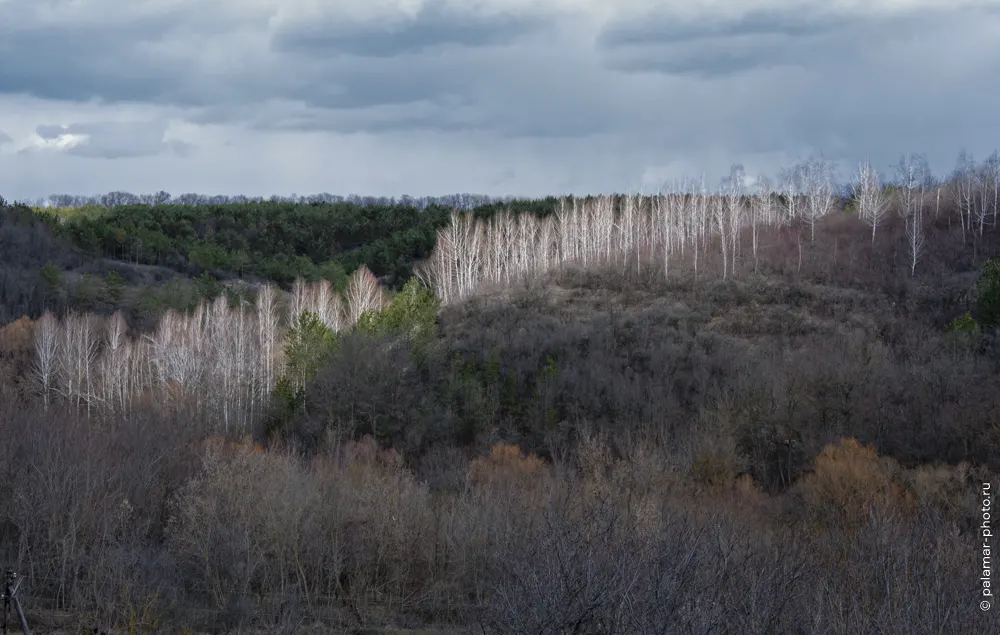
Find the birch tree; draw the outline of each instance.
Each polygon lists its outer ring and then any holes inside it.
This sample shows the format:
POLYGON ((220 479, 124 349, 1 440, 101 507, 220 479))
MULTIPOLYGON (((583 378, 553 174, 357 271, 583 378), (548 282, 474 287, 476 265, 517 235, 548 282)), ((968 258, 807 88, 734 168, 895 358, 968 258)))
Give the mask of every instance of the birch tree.
POLYGON ((971 156, 963 150, 959 156, 952 177, 952 182, 954 186, 955 202, 960 214, 962 234, 964 241, 967 232, 972 230, 972 214, 974 202, 975 162, 971 156))
MULTIPOLYGON (((347 326, 353 326, 362 313, 369 311, 376 311, 382 308, 385 304, 384 292, 374 275, 366 267, 361 266, 350 276, 345 292, 347 319, 347 326)), ((466 271, 463 275, 466 279, 462 284, 469 284, 470 272, 466 271)))
POLYGON ((754 262, 754 272, 758 273, 758 265, 759 235, 761 226, 766 226, 769 222, 773 211, 772 188, 770 180, 766 176, 762 175, 756 179, 757 196, 752 200, 751 215, 751 229, 752 251, 754 262))
POLYGON ((309 310, 312 304, 311 297, 311 290, 309 286, 303 278, 297 277, 293 283, 291 291, 289 311, 292 316, 297 316, 304 312, 309 310))
POLYGON ((723 270, 722 274, 723 280, 727 279, 728 272, 729 252, 730 242, 728 238, 729 216, 725 199, 722 195, 712 196, 711 208, 713 220, 720 236, 720 247, 722 258, 723 270))
POLYGON ((906 219, 906 232, 910 254, 911 276, 915 275, 915 269, 924 249, 925 237, 923 229, 923 198, 921 196, 906 219))
POLYGON ((977 208, 981 235, 987 217, 991 216, 992 227, 996 228, 996 222, 998 199, 998 188, 1000 188, 1000 155, 996 152, 986 159, 975 174, 977 174, 979 201, 977 208))
POLYGON ((59 326, 55 317, 47 311, 36 323, 34 332, 35 354, 35 361, 34 374, 43 398, 44 408, 48 408, 56 376, 59 353, 59 326))
POLYGON ((307 310, 314 312, 320 321, 334 332, 338 331, 342 328, 343 312, 343 306, 340 296, 333 291, 331 283, 327 280, 319 280, 314 284, 310 294, 311 303, 307 310))
POLYGON ((727 231, 732 264, 731 268, 735 273, 736 267, 736 259, 739 253, 739 240, 744 218, 744 194, 746 174, 743 165, 738 164, 731 167, 730 173, 725 183, 724 193, 726 200, 727 222, 727 231))
POLYGON ((815 242, 815 229, 817 221, 828 214, 833 210, 834 198, 834 168, 833 164, 820 157, 814 157, 801 164, 799 170, 805 190, 806 203, 805 208, 805 216, 810 229, 810 242, 815 242))
POLYGON ((126 338, 127 330, 124 318, 120 311, 114 313, 106 322, 104 352, 100 360, 102 388, 102 402, 112 411, 124 412, 134 389, 131 384, 132 374, 132 348, 126 338))
POLYGON ((77 407, 86 406, 89 417, 94 398, 92 371, 97 352, 98 343, 95 336, 90 316, 71 313, 64 318, 59 347, 60 353, 59 374, 61 381, 61 393, 77 407))
POLYGON ((671 253, 671 245, 674 204, 668 197, 659 192, 653 197, 652 206, 652 213, 659 230, 659 243, 662 249, 661 258, 665 277, 669 277, 669 261, 671 253))
POLYGON ((258 289, 256 300, 257 334, 258 343, 258 363, 255 367, 259 368, 257 393, 259 401, 263 402, 274 386, 276 379, 275 361, 280 349, 281 338, 279 334, 280 318, 278 306, 278 296, 277 289, 272 285, 267 284, 258 289))
POLYGON ((920 155, 905 152, 901 157, 896 167, 897 187, 899 202, 899 207, 898 211, 901 217, 905 219, 915 210, 921 191, 929 174, 926 158, 920 155))
POLYGON ((997 215, 1000 210, 1000 153, 994 151, 986 161, 987 171, 989 177, 989 184, 992 191, 992 224, 994 228, 997 226, 997 215))
POLYGON ((786 204, 785 208, 786 216, 786 222, 790 223, 796 219, 800 213, 800 207, 798 204, 798 199, 805 189, 803 182, 803 168, 801 163, 790 168, 782 169, 779 174, 779 180, 781 191, 784 195, 786 199, 786 204))
POLYGON ((861 218, 872 227, 872 244, 874 244, 877 227, 881 222, 888 206, 888 202, 881 184, 877 170, 871 164, 867 159, 860 164, 856 187, 856 197, 858 213, 861 218))

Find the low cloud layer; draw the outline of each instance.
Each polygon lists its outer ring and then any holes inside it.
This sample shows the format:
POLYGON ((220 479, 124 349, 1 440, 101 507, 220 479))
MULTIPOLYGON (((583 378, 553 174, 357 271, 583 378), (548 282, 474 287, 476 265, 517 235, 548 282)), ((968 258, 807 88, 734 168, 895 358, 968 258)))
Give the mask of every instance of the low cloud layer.
POLYGON ((387 195, 469 192, 520 195, 638 189, 685 175, 721 176, 733 162, 770 174, 797 159, 819 152, 848 168, 867 155, 886 168, 904 151, 925 152, 936 172, 950 171, 960 148, 982 157, 1000 143, 1000 85, 987 79, 1000 76, 1000 12, 994 3, 925 0, 696 2, 563 0, 378 0, 317 3, 304 0, 137 0, 128 4, 112 0, 0 0, 0 196, 29 199, 57 192, 93 193, 111 190, 268 194, 327 192, 387 195))

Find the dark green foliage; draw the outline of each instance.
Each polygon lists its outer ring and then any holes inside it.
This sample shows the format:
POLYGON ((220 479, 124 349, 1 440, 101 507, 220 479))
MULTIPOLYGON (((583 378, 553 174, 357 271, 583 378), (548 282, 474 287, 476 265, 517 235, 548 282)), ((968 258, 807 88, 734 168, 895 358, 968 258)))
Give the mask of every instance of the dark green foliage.
POLYGON ((98 304, 107 299, 107 292, 101 279, 96 279, 88 273, 83 275, 76 285, 74 292, 74 306, 80 310, 87 311, 94 311, 98 304))
POLYGON ((57 293, 62 287, 62 276, 59 268, 54 262, 48 262, 41 268, 40 273, 42 280, 46 286, 46 291, 51 294, 57 293))
POLYGON ((981 340, 981 332, 978 324, 969 311, 948 324, 948 333, 951 341, 958 350, 969 350, 975 347, 981 340))
POLYGON ((515 200, 504 202, 497 202, 478 206, 472 212, 477 219, 488 219, 499 213, 508 212, 518 215, 526 213, 544 218, 555 213, 559 207, 559 197, 549 196, 542 199, 515 200))
POLYGON ((976 305, 976 318, 983 327, 992 329, 1000 325, 1000 257, 995 257, 988 260, 984 266, 978 283, 976 305))
POLYGON ((268 202, 192 205, 121 205, 100 216, 71 216, 67 223, 52 222, 52 227, 90 253, 141 263, 160 265, 187 272, 216 272, 239 276, 247 273, 286 284, 299 276, 312 280, 324 277, 338 284, 344 274, 364 264, 379 277, 386 276, 401 283, 410 277, 413 262, 427 256, 433 247, 437 230, 446 225, 452 210, 439 204, 422 209, 406 205, 359 205, 351 203, 294 203, 268 202))
POLYGON ((430 289, 422 286, 418 280, 414 278, 407 282, 401 291, 394 296, 389 306, 379 311, 367 311, 359 317, 356 327, 358 331, 377 336, 395 335, 403 337, 419 345, 425 344, 435 337, 437 317, 441 302, 430 289))
POLYGON ((112 303, 117 304, 121 302, 124 293, 125 285, 125 281, 121 274, 116 270, 111 270, 105 275, 104 280, 105 285, 109 298, 112 303))
POLYGON ((218 279, 206 272, 194 279, 200 296, 209 300, 213 300, 221 294, 222 290, 222 286, 218 279))
POLYGON ((305 385, 313 378, 317 371, 338 349, 338 335, 319 320, 318 316, 311 312, 302 312, 287 333, 284 348, 286 364, 286 373, 279 377, 272 392, 272 398, 269 411, 263 423, 264 438, 281 437, 288 434, 288 426, 295 416, 300 414, 305 403, 305 385))
POLYGON ((320 366, 336 348, 337 336, 331 329, 321 322, 315 313, 303 312, 297 317, 294 325, 288 330, 284 350, 288 377, 294 386, 299 387, 313 377, 320 366))
POLYGON ((288 425, 300 411, 305 402, 305 390, 301 387, 297 387, 287 375, 279 377, 271 394, 271 399, 265 419, 262 425, 264 439, 279 439, 286 435, 288 425))

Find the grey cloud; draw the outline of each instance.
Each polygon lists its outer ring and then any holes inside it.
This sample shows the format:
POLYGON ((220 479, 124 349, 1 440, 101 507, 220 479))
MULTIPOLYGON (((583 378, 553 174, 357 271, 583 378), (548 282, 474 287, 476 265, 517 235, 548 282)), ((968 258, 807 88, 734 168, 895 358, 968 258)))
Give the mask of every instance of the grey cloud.
POLYGON ((752 36, 780 36, 793 38, 828 34, 843 30, 857 23, 857 19, 841 15, 823 14, 800 10, 794 11, 758 10, 747 14, 735 20, 710 20, 688 21, 652 16, 640 20, 630 19, 613 22, 602 30, 597 41, 599 47, 608 49, 626 46, 685 43, 711 38, 726 38, 752 36))
POLYGON ((334 110, 310 107, 276 111, 256 116, 250 124, 250 129, 265 131, 331 131, 345 133, 364 132, 378 134, 406 131, 452 132, 474 130, 483 126, 480 115, 474 108, 447 108, 428 102, 413 102, 401 108, 391 106, 384 108, 375 107, 334 110))
POLYGON ((430 62, 408 66, 399 64, 335 69, 322 74, 323 82, 305 82, 289 91, 289 96, 298 98, 309 105, 334 109, 354 109, 372 106, 401 105, 424 101, 435 102, 459 95, 467 90, 469 69, 452 69, 452 73, 448 72, 450 63, 430 62))
POLYGON ((537 19, 511 15, 484 17, 448 9, 441 2, 425 4, 414 17, 373 22, 321 21, 317 23, 297 24, 282 29, 276 33, 272 43, 275 50, 286 52, 305 52, 313 54, 336 54, 363 57, 385 58, 418 53, 441 46, 480 47, 509 44, 541 29, 545 25, 537 19))
POLYGON ((596 40, 609 68, 625 72, 659 72, 669 74, 688 74, 701 77, 722 77, 761 68, 800 67, 819 69, 842 68, 859 59, 859 50, 897 38, 911 38, 924 32, 929 37, 945 23, 954 22, 959 15, 962 20, 988 18, 995 13, 994 9, 985 6, 969 8, 963 12, 936 10, 912 11, 890 15, 836 14, 805 10, 763 11, 753 12, 737 20, 674 22, 658 19, 618 21, 607 26, 596 40))
POLYGON ((4 131, 5 130, 0 129, 0 146, 7 145, 13 141, 12 137, 4 131))
POLYGON ((68 127, 60 125, 52 125, 44 124, 36 127, 36 134, 43 139, 48 140, 56 139, 61 136, 70 132, 68 127))
POLYGON ((118 122, 84 123, 67 126, 53 125, 41 125, 36 128, 36 133, 45 140, 56 139, 63 135, 77 135, 86 137, 83 141, 66 149, 67 154, 84 157, 112 159, 137 157, 158 155, 167 151, 184 154, 192 150, 188 145, 176 141, 164 142, 166 122, 118 122))
POLYGON ((701 50, 651 50, 640 55, 630 54, 608 56, 608 67, 621 72, 644 72, 653 71, 674 75, 688 75, 707 79, 720 78, 753 70, 803 67, 816 59, 811 56, 789 56, 787 47, 777 44, 757 43, 750 47, 730 47, 730 51, 723 47, 701 50))
POLYGON ((113 163, 113 173, 127 170, 148 189, 195 189, 176 182, 239 184, 280 192, 330 189, 329 174, 337 171, 344 183, 388 183, 412 191, 449 181, 460 191, 480 168, 510 188, 581 185, 586 189, 623 188, 646 167, 669 165, 711 171, 751 156, 779 157, 822 152, 832 159, 892 161, 903 150, 925 151, 934 165, 953 164, 958 147, 997 139, 1000 90, 985 78, 1000 76, 1000 44, 995 37, 1000 11, 968 10, 899 13, 889 19, 810 13, 757 13, 739 20, 672 24, 655 19, 614 22, 594 43, 586 33, 539 19, 474 18, 435 7, 408 20, 368 23, 318 21, 310 28, 286 26, 266 48, 264 19, 254 28, 235 15, 227 22, 193 13, 164 20, 44 27, 17 23, 0 0, 0 92, 24 92, 67 101, 41 121, 73 121, 79 99, 153 103, 134 111, 129 103, 87 105, 87 118, 162 117, 151 124, 98 124, 38 128, 49 139, 71 132, 90 138, 61 152, 34 152, 16 157, 0 153, 3 174, 21 174, 11 182, 40 182, 46 165, 61 165, 60 179, 97 175, 105 163, 77 157, 157 157, 140 162, 164 166, 163 176, 144 176, 134 162, 113 163), (198 148, 163 142, 163 120, 170 115, 209 126, 198 148), (231 67, 208 71, 193 55, 206 42, 224 43, 231 67), (312 168, 336 161, 344 145, 371 147, 372 167, 352 158, 338 171, 312 168), (301 157, 293 170, 269 148, 280 139, 283 156, 301 157), (446 157, 452 152, 463 157, 458 171, 446 157), (426 163, 429 176, 405 176, 426 163), (383 165, 392 178, 373 176, 383 165), (419 153, 411 164, 398 157, 419 153))
POLYGON ((192 38, 212 36, 211 28, 219 27, 217 19, 207 12, 196 19, 179 7, 166 7, 154 14, 148 13, 106 22, 94 21, 37 23, 24 8, 27 4, 0 4, 0 93, 29 95, 42 98, 71 101, 97 99, 106 102, 135 101, 190 105, 210 96, 198 91, 191 80, 192 69, 180 59, 172 59, 163 53, 164 48, 190 46, 192 38), (151 45, 160 46, 160 52, 153 52, 151 45))

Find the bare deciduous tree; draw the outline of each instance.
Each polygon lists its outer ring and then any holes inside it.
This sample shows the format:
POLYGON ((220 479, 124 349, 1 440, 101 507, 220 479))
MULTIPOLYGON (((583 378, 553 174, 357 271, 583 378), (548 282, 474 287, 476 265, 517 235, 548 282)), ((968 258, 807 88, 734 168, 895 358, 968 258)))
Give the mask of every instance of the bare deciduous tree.
POLYGON ((58 366, 59 344, 58 324, 56 318, 50 313, 46 312, 36 323, 34 332, 35 348, 35 377, 38 383, 45 408, 48 408, 58 366))
POLYGON ((71 313, 64 318, 59 347, 60 352, 58 370, 62 394, 78 407, 86 405, 89 416, 95 398, 92 371, 98 348, 98 344, 90 316, 71 313))
POLYGON ((101 370, 102 388, 102 402, 112 411, 124 412, 131 399, 133 387, 130 383, 132 376, 131 370, 132 364, 132 349, 126 338, 127 327, 121 312, 116 312, 107 320, 105 328, 105 348, 99 364, 101 370))
POLYGON ((257 392, 259 400, 263 401, 274 385, 276 378, 276 359, 280 350, 280 337, 279 333, 280 319, 278 307, 278 291, 273 285, 264 285, 258 291, 256 299, 257 322, 258 360, 256 366, 260 369, 257 392))
POLYGON ((752 253, 754 260, 754 273, 758 271, 759 234, 761 227, 770 224, 774 206, 772 195, 772 186, 770 180, 765 176, 761 175, 756 179, 757 196, 753 199, 751 213, 751 225, 752 253))
POLYGON ((967 231, 971 231, 974 201, 975 164, 973 158, 963 150, 959 156, 951 178, 954 188, 955 202, 960 214, 960 218, 963 240, 967 231))
POLYGON ((881 184, 877 170, 871 164, 867 159, 860 164, 856 187, 856 198, 859 217, 872 227, 872 242, 874 245, 876 230, 885 215, 888 202, 881 184))
POLYGON ((731 167, 730 174, 724 184, 724 194, 726 201, 727 223, 726 233, 729 243, 729 251, 731 255, 731 268, 735 274, 736 266, 736 259, 739 254, 740 245, 739 239, 744 220, 744 193, 746 176, 744 167, 739 164, 731 167))
POLYGON ((924 249, 925 237, 923 229, 923 197, 921 191, 910 214, 906 218, 906 232, 910 254, 911 276, 915 275, 915 269, 924 249))
MULTIPOLYGON (((355 325, 361 314, 367 311, 376 311, 382 309, 386 302, 384 291, 373 274, 366 267, 361 266, 350 276, 345 293, 346 298, 347 324, 351 326, 355 325)), ((473 288, 474 275, 467 263, 460 263, 463 267, 462 287, 473 288)))
POLYGON ((801 174, 806 199, 805 216, 810 229, 810 242, 815 242, 815 229, 817 221, 828 214, 833 210, 835 193, 834 186, 835 173, 833 164, 820 157, 815 157, 802 163, 796 170, 801 174))
POLYGON ((910 153, 905 153, 901 157, 896 167, 897 187, 897 194, 899 201, 898 213, 905 219, 915 210, 923 188, 929 175, 929 169, 926 158, 922 155, 910 153))

